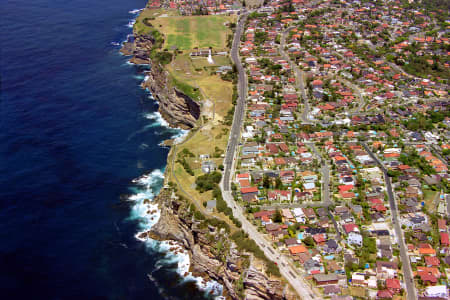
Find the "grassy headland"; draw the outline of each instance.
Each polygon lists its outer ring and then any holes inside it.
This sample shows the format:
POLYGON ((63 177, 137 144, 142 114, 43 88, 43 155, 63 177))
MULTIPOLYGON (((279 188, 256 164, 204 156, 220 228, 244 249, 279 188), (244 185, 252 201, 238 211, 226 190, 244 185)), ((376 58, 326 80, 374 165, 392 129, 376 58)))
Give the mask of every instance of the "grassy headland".
POLYGON ((192 130, 185 142, 171 149, 166 170, 166 182, 171 182, 176 188, 179 194, 191 201, 201 213, 224 220, 234 229, 234 225, 224 213, 219 211, 209 212, 205 210, 205 203, 214 198, 212 190, 201 192, 196 189, 196 179, 204 174, 201 170, 202 162, 199 155, 209 155, 210 159, 219 167, 223 162, 223 154, 227 144, 230 123, 223 121, 232 107, 233 82, 222 79, 221 75, 216 73, 219 67, 231 66, 231 62, 227 55, 213 55, 214 64, 209 64, 206 57, 191 57, 190 52, 211 47, 213 51, 230 51, 227 47, 232 32, 228 24, 235 22, 236 16, 179 16, 175 10, 144 9, 137 19, 134 28, 134 33, 152 35, 155 40, 151 55, 152 59, 162 65, 169 74, 170 84, 202 105, 202 113, 197 126, 192 130), (187 156, 181 152, 187 148, 191 154, 187 156))

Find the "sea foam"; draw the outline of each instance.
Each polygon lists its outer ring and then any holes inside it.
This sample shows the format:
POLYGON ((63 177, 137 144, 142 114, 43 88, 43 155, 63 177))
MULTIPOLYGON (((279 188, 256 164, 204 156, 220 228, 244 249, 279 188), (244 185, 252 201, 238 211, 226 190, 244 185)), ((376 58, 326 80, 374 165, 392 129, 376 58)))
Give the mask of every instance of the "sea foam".
POLYGON ((144 9, 135 9, 128 12, 131 14, 137 14, 144 9))
POLYGON ((164 120, 164 119, 160 113, 158 112, 153 112, 151 113, 145 114, 145 118, 150 119, 148 120, 153 120, 159 125, 163 127, 165 127, 171 129, 168 122, 164 120))
POLYGON ((145 113, 145 118, 149 119, 154 121, 155 122, 149 125, 153 127, 156 126, 160 126, 165 128, 165 130, 169 130, 172 134, 171 138, 173 139, 175 144, 178 144, 184 141, 187 136, 189 132, 189 130, 185 130, 177 128, 174 128, 170 127, 169 123, 165 120, 164 119, 159 112, 154 112, 146 114, 145 113))
POLYGON ((207 295, 211 295, 221 297, 223 290, 223 286, 214 281, 205 281, 200 277, 195 277, 189 272, 190 264, 190 259, 189 255, 180 245, 173 241, 158 241, 148 238, 141 238, 139 234, 149 231, 153 225, 157 223, 160 217, 160 211, 155 203, 152 202, 155 196, 163 186, 164 180, 164 170, 157 169, 151 172, 133 180, 136 187, 130 188, 133 193, 128 199, 134 202, 129 219, 134 220, 138 220, 138 228, 139 232, 135 235, 136 239, 142 241, 150 251, 155 251, 164 254, 164 258, 158 261, 156 267, 160 268, 165 265, 176 265, 175 271, 183 278, 182 282, 194 281, 199 289, 207 295))

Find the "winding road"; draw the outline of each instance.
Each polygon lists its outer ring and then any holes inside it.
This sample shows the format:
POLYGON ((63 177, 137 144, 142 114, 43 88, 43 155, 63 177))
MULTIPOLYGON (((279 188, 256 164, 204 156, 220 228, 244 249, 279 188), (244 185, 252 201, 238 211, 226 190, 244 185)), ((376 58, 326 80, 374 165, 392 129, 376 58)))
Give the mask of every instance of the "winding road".
POLYGON ((237 148, 245 112, 245 104, 247 93, 247 83, 245 71, 240 60, 239 55, 240 38, 243 32, 243 28, 248 14, 242 14, 237 24, 233 41, 231 52, 231 57, 238 71, 238 98, 235 107, 235 111, 225 158, 225 166, 223 179, 224 185, 223 184, 224 190, 230 190, 230 172, 231 172, 235 154, 237 148))
POLYGON ((281 37, 279 50, 281 55, 285 60, 289 62, 291 69, 294 71, 296 79, 296 83, 301 94, 302 99, 304 104, 303 110, 301 116, 300 115, 303 124, 313 124, 309 119, 310 107, 305 87, 304 82, 304 75, 302 70, 300 70, 298 66, 293 62, 291 60, 288 54, 284 51, 285 46, 286 36, 294 27, 289 27, 282 33, 281 37))
POLYGON ((320 299, 315 291, 303 277, 296 268, 294 268, 288 258, 282 255, 262 233, 258 232, 257 228, 247 220, 241 207, 235 202, 230 189, 230 184, 232 176, 236 152, 239 141, 241 128, 244 120, 245 104, 247 93, 247 82, 245 72, 239 57, 239 50, 240 40, 247 15, 242 14, 237 24, 231 52, 231 57, 237 68, 238 74, 238 97, 235 109, 234 117, 225 158, 224 175, 220 184, 222 191, 223 197, 229 207, 232 209, 234 217, 242 223, 242 228, 260 247, 267 257, 278 265, 280 272, 303 300, 320 299))
POLYGON ((389 199, 392 221, 400 251, 400 259, 401 259, 404 277, 404 282, 406 286, 407 296, 407 300, 416 300, 417 296, 413 278, 412 268, 407 253, 402 231, 400 225, 399 219, 399 215, 392 187, 390 178, 388 174, 387 170, 382 163, 378 158, 370 149, 365 143, 362 143, 363 146, 372 159, 378 164, 383 173, 387 191, 389 199))

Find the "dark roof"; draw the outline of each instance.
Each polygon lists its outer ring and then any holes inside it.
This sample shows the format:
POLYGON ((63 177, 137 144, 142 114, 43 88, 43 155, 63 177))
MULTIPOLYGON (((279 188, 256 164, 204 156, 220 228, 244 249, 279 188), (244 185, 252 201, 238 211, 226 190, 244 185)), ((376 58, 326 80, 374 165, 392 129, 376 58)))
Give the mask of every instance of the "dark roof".
POLYGON ((389 235, 389 231, 387 230, 374 230, 370 232, 373 234, 379 236, 387 236, 389 235))
POLYGON ((313 277, 315 281, 319 282, 336 281, 338 280, 338 276, 335 274, 314 274, 313 277))
POLYGON ((334 249, 338 248, 338 246, 337 242, 333 239, 330 239, 326 241, 326 244, 328 248, 334 249))

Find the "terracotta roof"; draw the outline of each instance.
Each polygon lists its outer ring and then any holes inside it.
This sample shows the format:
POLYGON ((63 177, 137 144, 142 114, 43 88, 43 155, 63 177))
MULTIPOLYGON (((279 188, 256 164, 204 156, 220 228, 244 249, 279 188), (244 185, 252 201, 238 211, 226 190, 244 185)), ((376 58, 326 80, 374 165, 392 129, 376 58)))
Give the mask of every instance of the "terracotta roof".
POLYGON ((240 190, 242 194, 251 193, 253 193, 258 192, 258 188, 256 187, 249 187, 245 188, 241 188, 241 190, 240 190))
POLYGON ((297 254, 307 252, 307 248, 303 245, 297 245, 289 247, 289 250, 291 254, 297 254))
POLYGON ((386 279, 386 287, 389 289, 399 289, 401 288, 400 281, 398 279, 392 278, 388 278, 390 279, 386 279))

